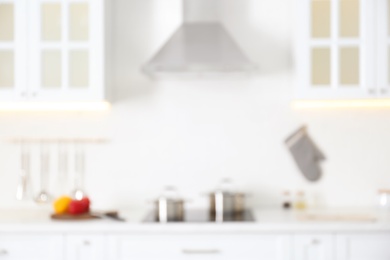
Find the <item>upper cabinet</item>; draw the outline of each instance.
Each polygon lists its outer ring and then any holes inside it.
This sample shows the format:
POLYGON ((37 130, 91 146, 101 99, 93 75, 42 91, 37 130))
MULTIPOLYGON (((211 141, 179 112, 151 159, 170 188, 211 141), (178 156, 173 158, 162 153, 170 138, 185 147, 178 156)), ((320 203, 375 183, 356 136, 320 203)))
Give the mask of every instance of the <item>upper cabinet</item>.
POLYGON ((0 0, 0 96, 2 99, 13 100, 19 99, 27 84, 26 66, 27 40, 27 32, 26 28, 27 22, 25 17, 26 9, 26 5, 23 1, 15 0, 0 0))
POLYGON ((296 41, 296 55, 297 75, 296 98, 301 99, 352 99, 375 98, 390 95, 389 50, 390 45, 389 14, 390 0, 304 0, 299 2, 296 41))
POLYGON ((377 73, 377 84, 379 88, 380 94, 390 97, 390 0, 377 0, 376 12, 377 14, 376 18, 377 37, 377 65, 376 69, 377 73))
POLYGON ((9 101, 13 100, 42 101, 103 101, 105 97, 104 49, 105 45, 104 35, 105 21, 105 0, 36 0, 32 1, 24 0, 0 0, 0 99, 9 101))

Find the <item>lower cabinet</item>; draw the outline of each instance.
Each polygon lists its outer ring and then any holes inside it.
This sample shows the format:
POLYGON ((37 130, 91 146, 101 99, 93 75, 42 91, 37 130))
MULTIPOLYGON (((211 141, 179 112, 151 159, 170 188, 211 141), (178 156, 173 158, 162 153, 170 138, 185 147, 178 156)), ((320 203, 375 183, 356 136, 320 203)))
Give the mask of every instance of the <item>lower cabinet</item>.
POLYGON ((337 257, 334 259, 341 260, 390 260, 390 234, 355 234, 350 234, 340 235, 337 237, 336 246, 337 257))
POLYGON ((76 234, 78 235, 65 235, 65 260, 103 260, 107 259, 107 249, 106 236, 102 235, 76 234))
POLYGON ((285 260, 290 260, 291 251, 289 236, 279 235, 249 235, 227 234, 225 235, 206 234, 202 235, 121 235, 109 237, 110 260, 181 260, 185 259, 196 260, 207 260, 211 259, 216 260, 285 260))
POLYGON ((63 238, 61 234, 57 235, 37 234, 18 234, 2 233, 0 236, 0 259, 13 260, 50 260, 63 259, 63 238))
POLYGON ((143 233, 134 233, 118 234, 88 233, 84 234, 72 233, 59 234, 49 233, 0 233, 0 260, 149 260, 295 260, 390 260, 390 233, 373 232, 359 233, 297 233, 275 234, 213 233, 181 233, 171 234, 143 233))
POLYGON ((333 235, 325 234, 302 234, 293 236, 293 242, 294 260, 333 260, 335 256, 334 239, 333 235))

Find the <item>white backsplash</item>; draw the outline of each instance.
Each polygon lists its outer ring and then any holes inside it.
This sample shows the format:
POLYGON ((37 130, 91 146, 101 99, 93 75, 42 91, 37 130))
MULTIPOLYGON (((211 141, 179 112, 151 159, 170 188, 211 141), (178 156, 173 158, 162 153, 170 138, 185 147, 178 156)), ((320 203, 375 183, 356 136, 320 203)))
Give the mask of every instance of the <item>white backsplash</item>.
MULTIPOLYGON (((256 0, 225 0, 226 4, 221 13, 224 23, 250 57, 259 64, 261 75, 248 80, 204 81, 175 81, 153 82, 140 74, 140 67, 160 46, 170 35, 180 23, 180 0, 116 0, 115 11, 114 57, 113 94, 113 109, 106 113, 89 113, 67 114, 46 113, 24 114, 0 113, 0 138, 19 136, 107 137, 112 141, 108 144, 89 148, 87 159, 87 189, 97 207, 137 207, 145 205, 167 184, 176 185, 185 197, 193 200, 192 205, 205 205, 206 199, 202 194, 214 188, 221 178, 230 177, 244 190, 252 194, 250 203, 254 206, 270 206, 279 204, 280 193, 285 189, 308 191, 312 197, 318 198, 320 206, 372 206, 376 190, 382 187, 390 187, 390 131, 389 110, 352 109, 348 110, 293 110, 290 105, 293 86, 293 73, 291 68, 292 16, 293 1, 287 0, 260 1, 256 0), (313 137, 328 158, 324 165, 324 177, 320 182, 313 184, 307 183, 298 171, 283 143, 284 139, 301 124, 307 124, 313 137)), ((19 207, 26 205, 15 200, 19 154, 18 148, 3 143, 0 147, 0 208, 19 207)), ((34 164, 34 177, 38 167, 34 164)))

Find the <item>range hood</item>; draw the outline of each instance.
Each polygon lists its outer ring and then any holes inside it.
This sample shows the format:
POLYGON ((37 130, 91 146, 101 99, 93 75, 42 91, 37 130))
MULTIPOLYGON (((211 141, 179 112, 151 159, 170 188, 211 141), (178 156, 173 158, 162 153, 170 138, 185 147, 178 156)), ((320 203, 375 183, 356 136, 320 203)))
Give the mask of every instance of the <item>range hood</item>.
POLYGON ((247 75, 255 70, 256 66, 249 60, 223 26, 218 20, 218 0, 183 0, 183 23, 165 44, 143 68, 144 73, 154 78, 171 77, 205 77, 239 75, 247 75))

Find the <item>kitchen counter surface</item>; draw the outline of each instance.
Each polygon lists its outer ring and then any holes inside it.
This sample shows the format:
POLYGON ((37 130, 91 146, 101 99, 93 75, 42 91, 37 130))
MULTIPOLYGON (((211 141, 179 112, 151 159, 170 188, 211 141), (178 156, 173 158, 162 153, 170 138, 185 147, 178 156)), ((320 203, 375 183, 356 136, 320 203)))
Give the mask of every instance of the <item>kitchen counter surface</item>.
POLYGON ((45 210, 0 210, 0 232, 115 232, 162 232, 166 233, 177 232, 195 233, 200 232, 298 232, 357 232, 376 231, 390 232, 390 214, 379 213, 372 210, 361 210, 328 210, 300 212, 290 212, 279 210, 253 210, 255 222, 237 223, 171 223, 167 224, 151 223, 141 223, 147 214, 147 210, 126 210, 120 211, 120 215, 127 220, 125 223, 108 220, 96 220, 71 222, 67 221, 56 221, 50 219, 50 212, 45 210))

